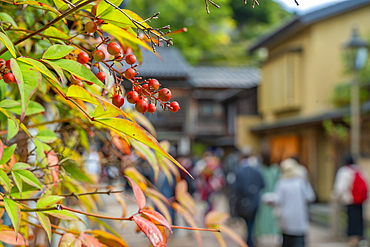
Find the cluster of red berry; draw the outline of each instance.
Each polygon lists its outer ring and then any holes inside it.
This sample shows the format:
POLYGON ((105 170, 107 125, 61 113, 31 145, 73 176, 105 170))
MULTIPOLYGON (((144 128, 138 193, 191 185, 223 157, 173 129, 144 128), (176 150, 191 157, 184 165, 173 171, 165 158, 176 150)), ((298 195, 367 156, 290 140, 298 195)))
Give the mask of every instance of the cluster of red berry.
POLYGON ((8 84, 15 83, 16 83, 16 81, 15 77, 11 71, 10 60, 5 61, 4 59, 0 59, 0 80, 3 79, 4 79, 4 82, 8 84))
MULTIPOLYGON (((114 42, 110 42, 107 46, 108 53, 114 57, 113 61, 120 62, 125 61, 130 67, 123 72, 115 70, 112 66, 107 66, 115 73, 113 73, 116 78, 116 86, 114 95, 112 97, 112 102, 115 106, 120 107, 124 104, 124 97, 121 88, 122 78, 117 78, 116 73, 117 73, 129 80, 132 84, 132 90, 127 95, 127 101, 132 104, 135 104, 135 108, 138 112, 143 113, 148 112, 153 114, 156 110, 156 105, 159 101, 163 109, 167 108, 172 112, 177 112, 180 108, 178 102, 175 101, 170 103, 168 102, 171 98, 172 94, 170 90, 166 88, 159 90, 160 84, 157 79, 152 79, 141 82, 137 81, 141 78, 135 77, 137 73, 135 69, 136 57, 132 54, 123 55, 122 50, 120 45, 114 42)), ((97 47, 95 51, 91 55, 96 62, 95 66, 99 67, 98 63, 102 62, 106 65, 111 60, 107 60, 104 52, 97 47)), ((95 17, 95 21, 90 21, 85 24, 85 31, 88 33, 93 33, 98 31, 98 26, 104 22, 95 17)), ((77 57, 77 61, 89 68, 90 68, 87 63, 91 60, 89 56, 86 52, 80 52, 77 57)), ((106 76, 104 72, 101 71, 96 74, 97 78, 103 82, 106 76)), ((94 6, 91 14, 96 15, 96 6, 94 6)), ((107 43, 106 39, 102 36, 103 43, 107 43)))

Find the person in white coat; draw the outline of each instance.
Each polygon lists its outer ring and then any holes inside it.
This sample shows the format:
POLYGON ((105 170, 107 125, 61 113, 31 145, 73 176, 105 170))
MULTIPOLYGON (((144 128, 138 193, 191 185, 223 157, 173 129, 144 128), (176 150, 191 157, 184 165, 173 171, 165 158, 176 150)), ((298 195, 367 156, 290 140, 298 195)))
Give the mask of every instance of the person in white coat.
POLYGON ((282 247, 305 247, 305 235, 307 234, 309 226, 309 215, 308 208, 309 204, 315 200, 315 194, 309 182, 302 175, 302 170, 296 160, 290 158, 285 160, 281 164, 281 170, 282 176, 277 183, 275 188, 276 198, 276 211, 278 215, 279 225, 283 234, 283 243, 282 247))

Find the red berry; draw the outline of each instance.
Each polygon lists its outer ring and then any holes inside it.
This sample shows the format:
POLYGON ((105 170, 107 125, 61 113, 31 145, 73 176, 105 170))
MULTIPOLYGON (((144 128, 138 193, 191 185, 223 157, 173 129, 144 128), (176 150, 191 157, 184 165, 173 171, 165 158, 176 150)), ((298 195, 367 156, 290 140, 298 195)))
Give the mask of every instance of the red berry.
POLYGON ((139 99, 139 95, 138 92, 134 91, 130 91, 127 95, 126 98, 127 96, 127 101, 132 104, 135 104, 138 99, 139 99))
POLYGON ((0 66, 7 64, 6 63, 6 61, 5 60, 0 58, 0 66))
POLYGON ((15 76, 11 73, 6 73, 8 74, 5 74, 3 78, 5 83, 9 84, 13 83, 17 83, 16 82, 15 76))
POLYGON ((135 105, 135 109, 140 113, 145 113, 148 109, 148 104, 147 99, 146 101, 144 97, 143 99, 138 100, 135 105))
POLYGON ((103 82, 104 81, 106 76, 104 72, 98 72, 96 75, 96 76, 99 80, 103 82))
POLYGON ((127 79, 131 79, 134 78, 134 77, 136 74, 135 70, 133 68, 129 68, 125 70, 125 76, 127 79))
POLYGON ((112 42, 108 44, 107 49, 108 53, 114 56, 119 54, 121 50, 121 48, 117 43, 113 42, 112 42))
POLYGON ((98 62, 100 62, 104 60, 105 60, 105 55, 103 51, 99 50, 97 50, 93 55, 94 60, 98 62))
POLYGON ((91 14, 94 16, 96 16, 97 9, 97 5, 94 5, 91 10, 91 14))
POLYGON ((131 54, 130 54, 126 56, 125 59, 126 63, 131 65, 135 63, 136 62, 136 58, 135 55, 131 54))
POLYGON ((89 62, 90 58, 88 54, 87 53, 82 51, 82 52, 79 53, 77 59, 78 62, 82 64, 85 64, 89 62))
POLYGON ((150 79, 148 84, 149 86, 149 90, 151 91, 155 91, 159 89, 160 85, 161 84, 157 81, 159 80, 154 79, 150 79))
POLYGON ((88 81, 86 81, 87 84, 91 86, 92 85, 95 83, 88 81))
POLYGON ((148 95, 147 96, 149 95, 148 90, 149 92, 149 86, 146 82, 146 84, 143 84, 142 87, 143 91, 142 89, 144 95, 148 95))
POLYGON ((94 33, 97 29, 97 24, 95 22, 91 21, 85 24, 85 31, 88 33, 94 33))
POLYGON ((172 95, 171 91, 167 88, 164 88, 159 91, 159 96, 160 100, 164 101, 166 102, 170 100, 172 95))
POLYGON ((104 23, 104 20, 98 19, 97 20, 97 25, 100 25, 104 23))
POLYGON ((173 112, 177 112, 180 108, 179 103, 175 101, 174 101, 170 103, 170 111, 173 112))
POLYGON ((149 113, 153 113, 152 114, 156 111, 156 105, 152 103, 150 104, 149 104, 147 112, 149 113))
POLYGON ((116 107, 120 108, 124 103, 124 97, 120 95, 114 95, 112 98, 112 102, 116 107))
POLYGON ((10 71, 11 69, 10 60, 11 62, 10 58, 9 60, 7 60, 5 64, 6 64, 6 66, 10 71))

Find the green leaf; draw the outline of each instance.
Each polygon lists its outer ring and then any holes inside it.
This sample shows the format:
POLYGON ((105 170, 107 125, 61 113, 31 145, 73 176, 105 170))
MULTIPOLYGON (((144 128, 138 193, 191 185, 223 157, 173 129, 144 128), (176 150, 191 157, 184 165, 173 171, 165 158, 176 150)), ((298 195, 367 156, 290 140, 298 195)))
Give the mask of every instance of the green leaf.
POLYGON ((15 77, 17 82, 17 84, 23 83, 23 75, 19 65, 15 59, 13 58, 11 58, 10 61, 11 70, 15 77))
POLYGON ((169 154, 164 150, 153 136, 138 125, 130 121, 125 119, 115 118, 102 118, 100 119, 95 119, 95 121, 115 130, 119 131, 139 141, 158 152, 173 162, 187 174, 192 177, 188 171, 184 168, 169 154))
POLYGON ((16 55, 16 51, 12 41, 7 37, 4 33, 0 32, 0 40, 6 47, 15 59, 17 57, 16 55))
POLYGON ((48 69, 45 65, 38 61, 34 59, 25 57, 21 57, 16 60, 32 65, 35 68, 40 72, 48 77, 54 81, 58 83, 59 83, 59 81, 48 69))
POLYGON ((9 192, 11 188, 11 187, 8 176, 4 171, 5 170, 0 169, 0 180, 7 188, 9 192))
POLYGON ((64 163, 63 168, 66 172, 70 174, 70 176, 81 181, 83 181, 87 182, 91 184, 93 184, 93 182, 89 176, 87 175, 86 174, 80 167, 75 164, 65 164, 64 163))
POLYGON ((56 204, 59 201, 65 198, 66 197, 61 196, 51 195, 48 195, 44 196, 37 201, 36 208, 42 208, 52 206, 56 204))
POLYGON ((44 142, 51 143, 49 142, 53 142, 58 139, 55 133, 55 132, 52 131, 48 129, 43 129, 45 130, 40 131, 36 136, 38 139, 44 142))
POLYGON ((88 69, 83 65, 77 62, 77 61, 65 59, 62 59, 53 61, 53 62, 58 65, 63 69, 80 78, 86 81, 92 82, 93 83, 103 88, 108 90, 102 82, 93 74, 91 70, 88 69))
POLYGON ((49 64, 49 66, 51 66, 55 71, 58 75, 62 83, 62 84, 61 86, 58 80, 58 84, 62 87, 62 85, 66 85, 66 79, 63 71, 61 67, 54 63, 48 60, 41 60, 45 63, 49 64))
POLYGON ((6 99, 0 102, 0 107, 5 108, 9 108, 17 106, 18 106, 22 105, 18 102, 14 100, 10 99, 6 99))
POLYGON ((0 12, 0 20, 2 21, 11 23, 14 28, 18 28, 17 24, 16 23, 12 17, 7 13, 3 12, 0 12))
POLYGON ((137 37, 137 35, 130 33, 127 28, 127 30, 116 26, 112 24, 107 24, 102 26, 102 30, 115 37, 119 42, 124 43, 125 40, 128 40, 134 43, 142 46, 150 51, 154 52, 153 51, 152 48, 145 42, 137 37))
POLYGON ((38 8, 44 9, 52 12, 59 16, 61 15, 60 12, 48 5, 44 3, 37 1, 18 1, 14 4, 20 5, 21 4, 34 6, 38 8))
POLYGON ((7 212, 10 218, 15 230, 16 234, 18 234, 20 224, 21 216, 21 212, 19 204, 10 199, 5 197, 4 200, 4 205, 7 212))
MULTIPOLYGON (((45 111, 44 107, 40 104, 34 101, 29 101, 29 103, 26 111, 25 116, 27 116, 43 112, 45 111)), ((19 106, 12 107, 8 109, 18 115, 21 115, 22 111, 22 109, 21 105, 17 105, 19 106)))
MULTIPOLYGON (((113 10, 113 7, 109 4, 104 1, 100 1, 97 7, 96 15, 98 16, 100 15, 110 7, 112 7, 113 10)), ((119 6, 121 4, 122 0, 110 0, 110 2, 116 6, 119 6)))
POLYGON ((52 26, 50 27, 46 30, 45 30, 44 34, 49 36, 53 36, 59 38, 66 39, 70 39, 70 35, 69 37, 67 34, 60 30, 52 26))
POLYGON ((43 59, 59 59, 67 55, 76 48, 73 48, 75 47, 65 45, 61 45, 55 44, 57 45, 53 45, 47 49, 43 55, 43 59))
POLYGON ((38 188, 42 190, 43 189, 41 184, 34 174, 30 171, 26 170, 13 170, 12 172, 16 173, 20 176, 23 181, 32 186, 38 187, 38 188))
POLYGON ((19 127, 18 123, 14 122, 11 118, 8 118, 8 128, 7 139, 8 141, 14 137, 18 132, 19 131, 19 127))
POLYGON ((45 158, 45 152, 43 143, 36 139, 34 139, 35 144, 36 148, 36 155, 37 161, 41 161, 42 159, 44 165, 44 163, 46 164, 47 162, 45 158))
POLYGON ((32 167, 28 164, 23 162, 18 162, 13 166, 12 170, 23 170, 31 168, 32 167))
POLYGON ((5 83, 3 79, 1 79, 0 82, 0 100, 3 100, 5 98, 8 85, 5 83))
POLYGON ((22 196, 22 181, 20 175, 16 172, 12 171, 11 173, 17 188, 18 188, 20 196, 21 198, 22 196))
POLYGON ((51 210, 49 211, 45 211, 45 213, 61 219, 66 220, 80 220, 74 213, 64 210, 60 211, 56 210, 51 210))
POLYGON ((20 118, 20 122, 22 122, 25 116, 29 101, 32 96, 37 90, 41 83, 42 76, 41 76, 40 72, 31 66, 22 62, 19 62, 19 65, 22 72, 23 78, 23 82, 19 83, 18 85, 21 96, 22 110, 21 116, 20 118))
POLYGON ((15 147, 16 149, 17 144, 13 144, 13 145, 4 149, 3 156, 2 156, 0 161, 0 165, 7 163, 10 159, 11 157, 14 153, 15 147))
MULTIPOLYGON (((22 182, 18 174, 17 175, 20 180, 22 189, 22 195, 26 197, 27 198, 29 198, 33 196, 40 191, 39 188, 34 187, 26 183, 22 182)), ((20 193, 19 189, 17 185, 16 185, 11 188, 11 194, 13 198, 22 198, 22 196, 20 194, 20 193)))
POLYGON ((82 100, 93 104, 99 104, 99 101, 94 97, 85 89, 79 86, 75 85, 71 85, 68 89, 66 96, 69 97, 82 100))
POLYGON ((38 218, 39 221, 47 233, 49 241, 51 241, 51 226, 49 218, 45 214, 40 212, 36 212, 36 214, 38 218))

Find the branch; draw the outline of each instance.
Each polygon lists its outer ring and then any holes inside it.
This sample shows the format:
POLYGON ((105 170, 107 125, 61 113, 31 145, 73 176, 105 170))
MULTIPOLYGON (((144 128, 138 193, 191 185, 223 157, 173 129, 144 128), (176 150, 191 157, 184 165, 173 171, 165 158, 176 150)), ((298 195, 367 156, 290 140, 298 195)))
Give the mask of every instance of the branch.
MULTIPOLYGON (((24 41, 44 31, 54 24, 61 20, 67 16, 81 8, 90 3, 95 1, 97 0, 87 0, 87 1, 80 4, 69 10, 65 12, 61 15, 52 21, 47 24, 43 27, 37 31, 34 32, 18 40, 13 43, 14 45, 15 46, 24 41)), ((1 52, 0 50, 0 55, 4 54, 7 50, 5 47, 1 52)))

